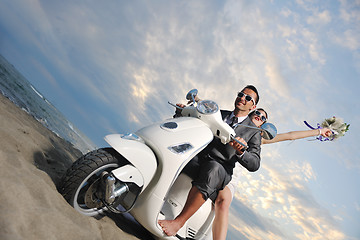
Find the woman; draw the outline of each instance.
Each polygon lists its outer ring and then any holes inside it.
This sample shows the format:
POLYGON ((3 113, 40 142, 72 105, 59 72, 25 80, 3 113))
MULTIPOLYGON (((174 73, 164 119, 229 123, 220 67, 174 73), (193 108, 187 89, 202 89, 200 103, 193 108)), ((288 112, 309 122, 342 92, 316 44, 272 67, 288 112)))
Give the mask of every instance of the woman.
MULTIPOLYGON (((234 191, 234 187, 232 183, 229 183, 224 189, 220 191, 215 201, 215 217, 212 230, 213 236, 213 240, 225 240, 227 232, 228 224, 228 220, 229 208, 233 197, 234 191)), ((278 134, 271 140, 267 140, 263 138, 261 144, 268 144, 283 141, 300 139, 308 137, 317 136, 321 135, 324 137, 329 137, 333 132, 327 128, 323 128, 319 129, 300 131, 295 131, 284 133, 278 134)), ((250 113, 249 116, 255 125, 259 127, 268 120, 268 115, 264 109, 259 108, 250 113)))
MULTIPOLYGON (((273 139, 269 140, 267 140, 263 138, 261 144, 268 144, 273 143, 290 140, 295 140, 304 138, 309 137, 318 136, 322 135, 324 137, 329 137, 332 133, 331 129, 325 128, 321 128, 323 129, 319 129, 300 131, 295 131, 284 133, 277 134, 273 139)), ((261 127, 260 126, 267 121, 268 116, 265 110, 261 108, 259 108, 249 114, 249 116, 257 127, 261 127)))

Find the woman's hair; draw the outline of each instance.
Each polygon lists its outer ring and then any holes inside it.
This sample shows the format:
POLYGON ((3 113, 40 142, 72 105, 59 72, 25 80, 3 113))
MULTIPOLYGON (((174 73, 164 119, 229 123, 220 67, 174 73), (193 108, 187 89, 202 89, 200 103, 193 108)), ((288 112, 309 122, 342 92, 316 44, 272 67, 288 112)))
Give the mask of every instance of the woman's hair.
POLYGON ((268 120, 268 113, 262 108, 256 108, 256 109, 252 111, 247 115, 250 117, 252 117, 255 113, 256 110, 261 111, 263 111, 264 112, 266 116, 265 116, 268 120))

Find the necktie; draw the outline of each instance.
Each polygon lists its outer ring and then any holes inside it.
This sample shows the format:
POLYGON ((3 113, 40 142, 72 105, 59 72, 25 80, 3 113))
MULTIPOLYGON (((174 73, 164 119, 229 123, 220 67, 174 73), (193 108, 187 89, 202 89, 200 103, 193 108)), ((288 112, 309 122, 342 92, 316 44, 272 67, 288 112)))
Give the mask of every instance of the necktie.
POLYGON ((238 122, 238 117, 234 117, 233 116, 232 121, 230 124, 230 125, 233 129, 234 127, 238 122))

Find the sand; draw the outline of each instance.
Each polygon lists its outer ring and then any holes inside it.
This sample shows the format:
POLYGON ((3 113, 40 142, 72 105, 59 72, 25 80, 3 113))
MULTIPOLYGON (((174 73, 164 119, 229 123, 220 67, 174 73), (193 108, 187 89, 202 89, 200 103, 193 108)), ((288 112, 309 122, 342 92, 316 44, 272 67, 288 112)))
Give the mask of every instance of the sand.
POLYGON ((72 208, 57 191, 56 186, 67 168, 82 154, 69 143, 58 137, 6 98, 0 94, 0 205, 0 240, 36 240, 65 239, 69 240, 96 239, 102 240, 113 239, 152 239, 148 232, 141 227, 128 215, 116 215, 106 216, 100 219, 83 216, 72 208))

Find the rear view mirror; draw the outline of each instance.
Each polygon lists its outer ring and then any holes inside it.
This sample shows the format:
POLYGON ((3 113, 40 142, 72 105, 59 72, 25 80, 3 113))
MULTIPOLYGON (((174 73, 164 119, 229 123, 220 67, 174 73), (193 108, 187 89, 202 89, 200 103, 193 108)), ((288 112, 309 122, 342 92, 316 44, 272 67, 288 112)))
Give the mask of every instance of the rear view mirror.
POLYGON ((194 103, 197 101, 195 100, 198 93, 198 90, 197 89, 193 89, 191 90, 190 90, 186 96, 186 99, 193 102, 194 103))
POLYGON ((267 140, 270 140, 274 138, 277 134, 277 130, 275 126, 271 123, 264 123, 261 127, 261 129, 263 133, 262 137, 267 140))

